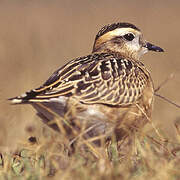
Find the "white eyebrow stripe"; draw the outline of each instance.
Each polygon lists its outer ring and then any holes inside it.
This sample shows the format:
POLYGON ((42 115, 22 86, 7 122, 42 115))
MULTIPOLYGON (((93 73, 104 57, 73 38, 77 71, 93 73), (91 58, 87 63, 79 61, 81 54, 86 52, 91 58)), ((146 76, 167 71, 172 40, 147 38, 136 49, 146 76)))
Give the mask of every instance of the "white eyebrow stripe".
POLYGON ((116 29, 115 29, 106 33, 98 38, 95 42, 94 49, 96 50, 104 43, 114 38, 114 37, 118 37, 123 36, 128 33, 132 33, 136 36, 134 37, 139 36, 141 35, 141 31, 131 28, 118 28, 116 29))
POLYGON ((140 31, 130 28, 117 28, 117 29, 110 31, 101 36, 97 39, 96 43, 97 47, 100 43, 101 44, 106 41, 112 39, 112 37, 124 36, 124 35, 128 33, 132 33, 137 35, 138 33, 140 36, 141 32, 140 31))
MULTIPOLYGON (((133 33, 132 30, 132 28, 119 28, 117 29, 116 29, 107 33, 107 35, 112 36, 122 36, 128 33, 128 32, 133 33)), ((134 31, 135 31, 135 30, 134 29, 134 31)), ((136 29, 136 31, 137 31, 137 30, 136 29)))

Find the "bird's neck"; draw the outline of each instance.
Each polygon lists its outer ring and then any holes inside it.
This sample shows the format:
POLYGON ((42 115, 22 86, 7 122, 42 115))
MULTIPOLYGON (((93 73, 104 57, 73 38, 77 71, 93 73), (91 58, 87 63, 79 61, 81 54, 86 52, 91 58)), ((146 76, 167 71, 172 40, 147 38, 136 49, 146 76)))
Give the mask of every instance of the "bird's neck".
POLYGON ((111 49, 113 48, 102 47, 104 46, 100 46, 97 48, 93 48, 92 54, 93 53, 103 53, 112 54, 116 57, 128 59, 130 59, 134 60, 139 61, 139 56, 138 58, 135 54, 131 53, 127 53, 127 51, 122 49, 118 48, 118 50, 115 48, 111 49))

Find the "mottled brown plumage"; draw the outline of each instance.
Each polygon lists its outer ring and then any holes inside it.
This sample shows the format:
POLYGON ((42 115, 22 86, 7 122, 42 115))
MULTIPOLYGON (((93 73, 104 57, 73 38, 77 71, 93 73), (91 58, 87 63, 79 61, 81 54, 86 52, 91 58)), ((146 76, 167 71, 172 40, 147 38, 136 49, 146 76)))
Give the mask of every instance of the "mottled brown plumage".
MULTIPOLYGON (((142 128, 151 117, 153 102, 153 96, 154 92, 152 79, 147 69, 139 59, 143 54, 150 50, 161 52, 162 49, 149 43, 144 40, 140 31, 136 26, 128 23, 116 23, 110 25, 104 26, 98 33, 95 40, 92 54, 72 60, 56 71, 50 77, 42 86, 23 95, 11 99, 12 103, 17 104, 27 103, 32 105, 37 111, 42 120, 54 129, 62 131, 54 120, 57 116, 64 118, 64 116, 72 128, 79 129, 85 124, 86 128, 90 128, 90 130, 86 132, 86 136, 90 136, 90 137, 103 134, 111 135, 114 131, 119 139, 124 133, 134 128, 142 128)), ((72 129, 63 123, 62 124, 67 134, 72 134, 72 129)))

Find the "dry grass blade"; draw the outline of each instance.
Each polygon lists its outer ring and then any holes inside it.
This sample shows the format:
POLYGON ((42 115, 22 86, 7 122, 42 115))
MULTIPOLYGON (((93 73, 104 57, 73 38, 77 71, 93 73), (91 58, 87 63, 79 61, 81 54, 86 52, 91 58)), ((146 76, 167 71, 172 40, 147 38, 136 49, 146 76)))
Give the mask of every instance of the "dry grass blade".
POLYGON ((41 107, 45 109, 50 113, 54 115, 55 118, 52 123, 51 121, 47 124, 51 124, 55 122, 58 126, 59 128, 63 133, 64 137, 66 137, 66 132, 62 124, 60 123, 63 122, 67 125, 68 125, 69 129, 70 127, 76 137, 69 143, 68 142, 69 146, 76 140, 81 137, 82 139, 82 144, 84 144, 88 147, 89 147, 92 152, 95 156, 95 157, 100 158, 102 157, 101 153, 99 153, 97 149, 91 144, 91 142, 86 141, 88 140, 83 139, 83 134, 87 133, 89 131, 98 125, 96 123, 95 125, 90 127, 84 131, 80 133, 72 126, 70 125, 68 121, 63 118, 62 119, 59 115, 52 111, 48 108, 46 107, 42 104, 38 103, 41 107))
POLYGON ((155 93, 154 95, 161 98, 162 99, 171 104, 178 108, 180 108, 180 105, 179 105, 165 97, 159 94, 155 93))
POLYGON ((148 135, 145 136, 152 140, 152 142, 153 142, 160 146, 161 147, 167 152, 175 157, 177 155, 171 151, 165 146, 162 144, 163 143, 165 142, 163 141, 162 143, 160 142, 158 141, 152 137, 151 137, 148 135))
POLYGON ((180 105, 179 105, 165 97, 157 93, 166 83, 167 85, 167 82, 173 78, 174 78, 175 74, 174 76, 175 73, 172 73, 161 83, 160 84, 154 91, 154 95, 160 98, 173 105, 177 107, 178 108, 180 108, 180 105))
POLYGON ((158 92, 166 83, 167 85, 167 82, 173 78, 174 78, 174 73, 171 73, 164 81, 160 83, 160 85, 153 91, 158 92))
POLYGON ((175 122, 175 124, 174 124, 177 132, 180 137, 180 122, 178 121, 179 122, 175 122))
POLYGON ((165 137, 161 137, 163 136, 159 133, 158 129, 157 129, 152 121, 147 115, 141 107, 137 104, 136 105, 139 109, 144 115, 148 121, 152 126, 158 136, 159 136, 162 141, 167 141, 163 138, 165 137))
POLYGON ((37 104, 46 110, 53 115, 54 115, 54 117, 55 119, 49 122, 48 121, 48 125, 50 125, 56 123, 58 126, 60 130, 63 134, 64 136, 66 134, 65 130, 61 123, 60 124, 61 121, 65 123, 67 126, 68 124, 68 127, 72 128, 70 124, 63 118, 62 118, 57 114, 42 104, 41 103, 37 103, 37 104))

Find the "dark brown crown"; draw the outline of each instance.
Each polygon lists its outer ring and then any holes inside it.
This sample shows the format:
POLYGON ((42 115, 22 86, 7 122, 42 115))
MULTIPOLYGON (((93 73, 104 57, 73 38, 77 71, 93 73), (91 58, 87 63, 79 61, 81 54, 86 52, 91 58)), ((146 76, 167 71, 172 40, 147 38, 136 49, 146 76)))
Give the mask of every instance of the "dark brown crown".
POLYGON ((96 40, 101 36, 110 31, 112 31, 118 28, 132 28, 139 31, 141 30, 134 25, 129 23, 124 22, 122 23, 115 23, 107 25, 106 25, 100 30, 96 36, 95 40, 96 40))

